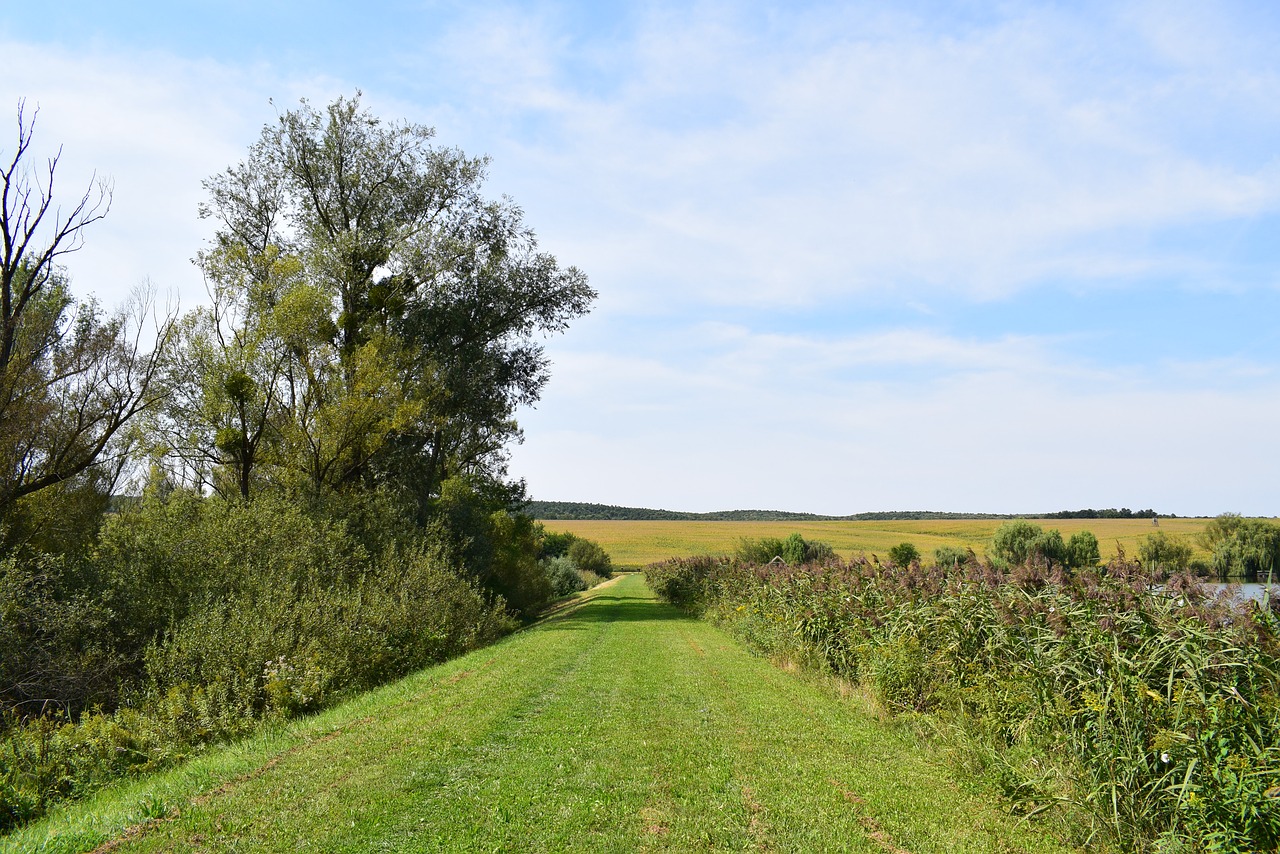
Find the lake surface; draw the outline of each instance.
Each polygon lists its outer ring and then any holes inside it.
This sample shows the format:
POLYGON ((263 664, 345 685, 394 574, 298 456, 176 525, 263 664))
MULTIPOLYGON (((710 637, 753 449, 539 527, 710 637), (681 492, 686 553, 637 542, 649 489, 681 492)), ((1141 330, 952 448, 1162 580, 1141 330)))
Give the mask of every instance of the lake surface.
POLYGON ((1227 583, 1206 581, 1201 584, 1207 589, 1217 591, 1230 587, 1240 588, 1236 595, 1241 600, 1252 599, 1261 602, 1265 602, 1269 590, 1269 594, 1272 599, 1280 598, 1280 583, 1267 584, 1254 582, 1244 583, 1227 583))

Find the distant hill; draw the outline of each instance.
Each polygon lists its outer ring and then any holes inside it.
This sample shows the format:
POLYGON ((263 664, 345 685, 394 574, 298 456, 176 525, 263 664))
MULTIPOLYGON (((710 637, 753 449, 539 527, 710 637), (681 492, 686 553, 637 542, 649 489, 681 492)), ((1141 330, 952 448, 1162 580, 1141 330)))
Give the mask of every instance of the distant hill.
POLYGON ((524 511, 536 519, 559 520, 625 520, 648 521, 816 521, 836 518, 814 514, 767 510, 735 510, 706 513, 696 513, 644 508, 638 508, 579 502, 530 501, 524 511))
POLYGON ((1157 514, 1150 510, 1131 511, 1127 507, 1122 509, 1059 511, 1051 513, 1003 514, 963 513, 927 511, 883 511, 834 516, 774 510, 731 510, 700 513, 629 507, 582 502, 535 501, 529 501, 524 511, 534 518, 548 520, 657 521, 875 521, 1043 518, 1150 518, 1156 516, 1176 518, 1173 514, 1157 514))

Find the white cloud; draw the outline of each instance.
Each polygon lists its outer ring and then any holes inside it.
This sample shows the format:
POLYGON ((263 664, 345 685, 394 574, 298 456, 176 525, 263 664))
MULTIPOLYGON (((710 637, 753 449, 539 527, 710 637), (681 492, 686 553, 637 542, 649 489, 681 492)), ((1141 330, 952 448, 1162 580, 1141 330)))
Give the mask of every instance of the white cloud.
POLYGON ((990 512, 1035 512, 1091 506, 1150 506, 1167 513, 1210 515, 1227 510, 1270 515, 1280 462, 1256 449, 1269 446, 1280 423, 1280 387, 1273 370, 1251 370, 1244 364, 1173 365, 1161 378, 1105 369, 1059 368, 1064 355, 1049 342, 1026 340, 975 342, 904 332, 833 343, 751 340, 765 350, 756 362, 736 360, 751 348, 717 351, 699 361, 628 359, 594 353, 558 358, 555 380, 539 410, 521 416, 530 437, 514 454, 513 474, 527 478, 536 497, 697 510, 765 507, 837 514, 890 509, 939 509, 990 512), (871 352, 875 363, 930 367, 929 377, 897 381, 883 369, 860 376, 855 369, 871 352), (808 350, 823 366, 811 374, 801 368, 808 350), (1242 375, 1242 380, 1218 389, 1223 373, 1242 375), (1177 375, 1185 384, 1161 382, 1177 375))
MULTIPOLYGON (((108 307, 122 302, 132 288, 148 277, 159 290, 176 292, 187 307, 206 298, 200 276, 190 262, 210 232, 197 216, 197 205, 204 199, 201 181, 242 159, 263 125, 275 117, 269 98, 287 107, 299 97, 336 88, 321 77, 291 78, 267 67, 231 68, 207 61, 186 61, 161 53, 124 55, 105 49, 82 53, 54 45, 12 42, 0 44, 8 69, 0 86, 0 103, 14 106, 25 97, 28 117, 39 107, 34 139, 43 156, 63 148, 55 197, 65 202, 82 193, 94 174, 111 180, 115 192, 109 217, 86 231, 84 248, 66 259, 74 289, 82 295, 94 294, 108 307)), ((0 135, 6 158, 12 154, 12 129, 0 135)))
MULTIPOLYGON (((1114 17, 1036 3, 963 24, 844 4, 755 15, 746 5, 705 3, 638 6, 603 29, 582 33, 567 11, 473 5, 429 28, 418 55, 388 54, 398 86, 365 91, 375 113, 439 126, 439 143, 493 156, 491 192, 514 195, 549 251, 587 271, 602 294, 599 310, 552 345, 553 379, 538 409, 521 415, 528 436, 513 465, 540 497, 705 509, 763 506, 836 513, 896 507, 1012 511, 1124 504, 1180 513, 1275 512, 1271 488, 1280 472, 1271 449, 1280 418, 1273 340, 1207 356, 1189 339, 1185 356, 1120 365, 1104 353, 1082 354, 1097 329, 1083 321, 1057 337, 1022 334, 1016 319, 967 337, 946 332, 947 306, 988 301, 1050 285, 1080 294, 1142 280, 1250 292, 1235 270, 1276 266, 1254 248, 1196 243, 1197 230, 1280 218, 1280 101, 1273 21, 1251 33, 1252 16, 1199 5, 1137 4, 1114 17), (868 304, 888 293, 927 316, 836 324, 815 306, 868 304), (823 332, 773 331, 768 314, 822 323, 823 332)), ((320 104, 355 85, 283 64, 239 67, 96 47, 88 51, 8 40, 0 101, 41 103, 39 140, 65 144, 64 187, 83 186, 93 168, 115 177, 116 207, 70 264, 76 285, 112 304, 143 277, 180 290, 187 305, 204 295, 190 259, 208 232, 195 216, 202 179, 240 159, 264 122, 305 94, 320 104)))
POLYGON ((1221 55, 1181 54, 1178 75, 1142 70, 1143 63, 1163 63, 1170 48, 1144 48, 1142 20, 1084 22, 1037 9, 992 27, 942 34, 908 26, 867 28, 826 8, 818 22, 798 17, 763 36, 717 6, 698 6, 692 12, 665 10, 617 44, 608 69, 624 81, 602 93, 562 74, 574 50, 547 22, 512 16, 482 19, 493 52, 469 52, 459 78, 471 82, 482 110, 501 110, 514 132, 541 127, 535 141, 522 137, 499 155, 539 165, 518 181, 545 205, 557 186, 562 203, 550 202, 555 231, 570 234, 569 251, 640 302, 655 290, 682 299, 791 305, 900 283, 989 298, 1059 278, 1107 280, 1180 273, 1186 260, 1179 253, 1116 235, 1143 235, 1192 223, 1251 217, 1280 208, 1280 169, 1276 157, 1232 156, 1236 142, 1206 152, 1196 137, 1205 103, 1217 105, 1217 132, 1223 137, 1280 123, 1267 88, 1248 85, 1264 71, 1229 75, 1231 99, 1219 99, 1221 55))

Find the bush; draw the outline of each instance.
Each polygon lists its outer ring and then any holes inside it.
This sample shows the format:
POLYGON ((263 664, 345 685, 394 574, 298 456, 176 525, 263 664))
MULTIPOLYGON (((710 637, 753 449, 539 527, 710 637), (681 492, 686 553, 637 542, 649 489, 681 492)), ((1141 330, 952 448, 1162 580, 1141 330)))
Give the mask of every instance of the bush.
POLYGON ((951 546, 942 546, 935 550, 935 564, 940 567, 956 567, 976 560, 976 556, 972 551, 951 546))
POLYGON ((570 548, 574 542, 578 540, 577 536, 570 532, 546 532, 544 529, 541 533, 541 537, 538 555, 541 558, 550 558, 567 556, 570 548))
POLYGON ((734 557, 746 564, 767 564, 779 558, 789 565, 799 565, 809 563, 819 563, 835 559, 835 553, 831 546, 825 542, 805 540, 801 534, 795 532, 785 539, 766 537, 755 540, 741 539, 734 557))
POLYGON ((1003 524, 996 530, 991 544, 990 555, 993 561, 1003 566, 1010 567, 1033 563, 1071 568, 1097 566, 1100 561, 1100 552, 1096 538, 1092 533, 1085 531, 1078 532, 1065 542, 1057 529, 1044 530, 1027 520, 1017 519, 1003 524))
MULTIPOLYGON (((59 714, 0 720, 0 824, 30 820, 59 798, 80 794, 114 775, 171 764, 202 744, 242 736, 264 718, 298 715, 497 639, 515 626, 502 598, 494 598, 452 569, 450 549, 410 535, 396 518, 386 518, 389 534, 326 517, 325 512, 265 495, 251 502, 229 502, 176 492, 167 499, 152 497, 108 520, 92 568, 102 585, 101 601, 64 595, 57 582, 64 560, 0 561, 0 663, 7 685, 12 674, 39 672, 80 685, 77 703, 62 704, 73 713, 84 706, 91 680, 79 671, 98 666, 108 652, 126 677, 111 686, 129 703, 113 713, 59 714), (365 543, 381 547, 370 555, 365 543)), ((532 522, 503 514, 488 525, 492 577, 531 601, 546 602, 552 584, 536 561, 532 522)))
POLYGON ((1259 519, 1245 519, 1233 514, 1224 514, 1211 521, 1200 536, 1201 542, 1212 554, 1212 562, 1218 576, 1222 581, 1232 577, 1240 577, 1250 581, 1269 580, 1280 566, 1280 526, 1268 521, 1259 519))
POLYGON ((571 544, 568 550, 568 556, 579 570, 593 573, 603 578, 612 577, 613 569, 610 557, 604 549, 596 542, 580 538, 576 538, 571 544))
POLYGON ((554 593, 558 597, 564 597, 579 591, 587 589, 587 583, 572 560, 565 556, 543 559, 542 565, 551 583, 554 593))
POLYGON ((467 575, 492 595, 501 597, 512 611, 521 618, 530 618, 549 601, 552 595, 551 584, 538 561, 540 546, 545 539, 540 525, 530 518, 495 505, 495 501, 471 479, 459 477, 446 480, 441 487, 441 494, 433 509, 433 519, 429 533, 432 539, 439 543, 448 562, 458 573, 467 575))
POLYGON ((117 617, 100 592, 76 576, 77 560, 69 556, 39 555, 0 558, 0 710, 15 710, 26 716, 52 710, 75 714, 94 705, 113 705, 118 697, 120 680, 128 674, 129 662, 113 639, 117 617))
POLYGON ((1088 531, 1081 531, 1072 535, 1067 544, 1067 557, 1066 566, 1073 568, 1097 567, 1101 561, 1099 544, 1095 535, 1088 531))
POLYGON ((1162 530, 1148 535, 1144 543, 1139 546, 1139 557, 1142 564, 1152 571, 1161 570, 1167 572, 1181 572, 1189 568, 1192 556, 1192 547, 1180 538, 1167 536, 1162 530))
POLYGON ((905 567, 909 566, 913 563, 918 562, 920 558, 920 554, 917 548, 911 542, 903 542, 889 549, 889 558, 894 565, 900 567, 905 567))

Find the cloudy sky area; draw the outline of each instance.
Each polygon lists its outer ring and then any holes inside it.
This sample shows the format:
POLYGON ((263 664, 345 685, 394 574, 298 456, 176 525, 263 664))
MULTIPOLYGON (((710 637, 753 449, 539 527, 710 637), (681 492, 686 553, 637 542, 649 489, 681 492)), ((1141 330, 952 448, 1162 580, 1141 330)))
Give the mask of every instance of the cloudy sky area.
MULTIPOLYGON (((201 180, 240 160, 264 124, 305 96, 318 105, 360 88, 376 114, 435 126, 440 143, 493 157, 488 190, 519 201, 546 250, 586 271, 601 296, 593 314, 547 344, 554 374, 539 406, 520 415, 527 441, 513 451, 512 474, 527 479, 533 497, 695 510, 774 508, 834 514, 897 509, 1011 512, 1122 506, 1186 515, 1280 513, 1280 8, 1269 3, 762 3, 388 2, 363 13, 342 2, 226 2, 10 5, 0 17, 0 105, 39 105, 37 144, 65 146, 59 176, 65 201, 96 172, 114 179, 114 209, 68 264, 76 289, 114 306, 145 278, 189 308, 205 296, 191 259, 210 232, 196 215, 201 180)), ((12 118, 0 149, 12 155, 12 118)))

